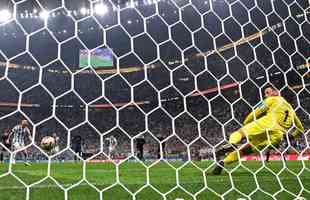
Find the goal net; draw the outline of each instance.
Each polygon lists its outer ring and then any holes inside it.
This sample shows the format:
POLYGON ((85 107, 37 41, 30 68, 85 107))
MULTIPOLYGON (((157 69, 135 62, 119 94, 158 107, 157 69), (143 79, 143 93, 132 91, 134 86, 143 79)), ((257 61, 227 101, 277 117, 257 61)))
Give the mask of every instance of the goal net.
MULTIPOLYGON (((0 162, 0 199, 85 199, 182 200, 231 199, 310 199, 310 151, 309 147, 310 103, 310 9, 308 0, 123 0, 1 0, 0 5, 0 162), (285 111, 286 115, 283 121, 289 126, 280 125, 276 128, 264 129, 265 124, 261 125, 261 134, 254 138, 242 128, 249 114, 260 109, 265 112, 271 112, 264 103, 267 85, 274 93, 278 91, 292 107, 304 128, 298 127, 291 111, 285 111), (232 145, 235 135, 239 136, 237 145, 232 145), (297 130, 301 131, 298 137, 293 137, 297 130), (265 145, 254 145, 258 141, 265 145), (219 159, 221 151, 224 157, 219 159)), ((250 120, 255 124, 264 113, 250 120)))

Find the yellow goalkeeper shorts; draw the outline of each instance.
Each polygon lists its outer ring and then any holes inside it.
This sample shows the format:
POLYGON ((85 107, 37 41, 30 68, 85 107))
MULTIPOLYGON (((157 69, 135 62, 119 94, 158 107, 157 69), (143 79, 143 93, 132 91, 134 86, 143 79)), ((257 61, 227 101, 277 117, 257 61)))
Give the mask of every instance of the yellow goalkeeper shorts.
POLYGON ((249 141, 253 148, 251 149, 254 151, 261 150, 265 148, 267 146, 273 145, 274 146, 278 146, 282 140, 286 130, 272 119, 271 117, 263 117, 250 123, 246 125, 240 129, 247 137, 249 141), (269 140, 268 138, 269 135, 269 140))

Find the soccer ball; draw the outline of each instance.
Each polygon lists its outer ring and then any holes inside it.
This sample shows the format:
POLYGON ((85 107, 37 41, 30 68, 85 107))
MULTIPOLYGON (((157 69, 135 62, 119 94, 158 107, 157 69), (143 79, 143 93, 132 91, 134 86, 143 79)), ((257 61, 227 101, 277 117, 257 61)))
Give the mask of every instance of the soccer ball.
POLYGON ((47 137, 42 138, 41 143, 41 145, 40 145, 42 149, 49 152, 50 151, 55 147, 56 141, 55 143, 55 138, 50 136, 45 136, 47 137))

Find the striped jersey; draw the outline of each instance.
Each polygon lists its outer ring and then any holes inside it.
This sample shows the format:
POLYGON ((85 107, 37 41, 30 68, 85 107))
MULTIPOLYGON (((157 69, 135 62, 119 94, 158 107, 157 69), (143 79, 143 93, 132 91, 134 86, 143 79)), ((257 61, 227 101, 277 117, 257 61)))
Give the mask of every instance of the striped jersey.
POLYGON ((25 140, 25 136, 26 136, 30 135, 30 131, 28 127, 23 128, 21 125, 17 125, 12 129, 13 139, 13 143, 19 143, 23 144, 25 140))

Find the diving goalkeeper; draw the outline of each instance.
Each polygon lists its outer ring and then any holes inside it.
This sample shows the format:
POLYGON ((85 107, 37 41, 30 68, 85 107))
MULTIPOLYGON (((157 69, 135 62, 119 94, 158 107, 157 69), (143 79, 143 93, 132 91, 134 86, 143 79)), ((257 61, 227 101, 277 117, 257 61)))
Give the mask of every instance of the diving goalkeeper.
POLYGON ((298 138, 304 131, 303 125, 290 104, 282 97, 277 89, 272 86, 269 86, 264 89, 265 100, 252 112, 247 116, 244 122, 244 126, 230 135, 229 140, 229 144, 223 146, 216 151, 217 166, 213 169, 213 174, 217 175, 220 174, 224 166, 238 161, 238 151, 240 156, 248 155, 254 153, 272 145, 276 147, 280 144, 287 131, 293 126, 295 127, 294 132, 288 135, 289 141, 298 138), (247 138, 249 142, 238 150, 236 150, 239 146, 244 138, 247 138), (223 160, 222 158, 227 154, 228 154, 223 160))

